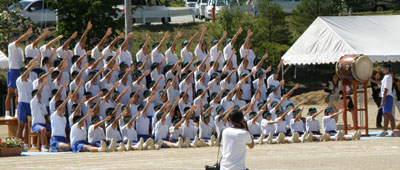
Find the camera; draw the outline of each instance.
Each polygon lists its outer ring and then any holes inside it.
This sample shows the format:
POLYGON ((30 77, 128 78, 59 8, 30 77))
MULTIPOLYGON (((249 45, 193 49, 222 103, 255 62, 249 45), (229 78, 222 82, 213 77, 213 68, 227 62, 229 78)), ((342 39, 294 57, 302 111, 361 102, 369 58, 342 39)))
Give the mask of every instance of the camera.
POLYGON ((205 170, 220 170, 220 165, 221 164, 217 163, 216 164, 211 166, 207 165, 205 166, 205 170))

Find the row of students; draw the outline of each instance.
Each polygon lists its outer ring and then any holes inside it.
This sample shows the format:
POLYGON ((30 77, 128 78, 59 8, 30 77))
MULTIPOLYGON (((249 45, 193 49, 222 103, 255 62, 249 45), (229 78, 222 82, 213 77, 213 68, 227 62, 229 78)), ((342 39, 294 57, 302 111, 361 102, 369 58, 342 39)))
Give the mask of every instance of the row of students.
MULTIPOLYGON (((47 30, 38 38, 32 41, 32 46, 25 50, 26 56, 15 44, 21 42, 32 33, 31 29, 16 41, 11 43, 9 49, 10 65, 14 66, 14 61, 19 63, 21 74, 16 81, 18 92, 18 118, 19 122, 18 137, 22 137, 22 133, 28 116, 32 114, 32 130, 39 132, 43 141, 44 133, 51 130, 52 136, 50 143, 53 150, 93 151, 115 150, 117 146, 122 150, 131 149, 132 145, 138 148, 182 147, 214 145, 216 139, 224 128, 228 127, 228 113, 234 110, 249 110, 245 120, 250 120, 250 113, 270 112, 272 121, 282 115, 295 117, 292 106, 294 102, 287 99, 297 87, 289 91, 284 88, 284 80, 279 81, 279 71, 284 61, 281 61, 277 69, 261 68, 269 53, 257 58, 251 48, 250 38, 253 34, 250 29, 240 51, 240 63, 233 47, 243 29, 239 29, 232 39, 227 39, 226 31, 220 40, 214 40, 208 54, 205 39, 206 28, 202 26, 199 42, 195 50, 195 56, 190 52, 192 43, 199 33, 197 32, 188 40, 182 42, 181 60, 175 53, 175 47, 180 34, 167 44, 168 49, 163 56, 162 50, 169 37, 167 31, 161 41, 153 44, 151 53, 148 48, 150 37, 146 34, 146 40, 136 55, 136 64, 133 63, 130 53, 127 49, 127 41, 134 36, 130 32, 126 37, 122 33, 103 47, 112 32, 110 27, 98 44, 90 51, 85 51, 85 37, 91 28, 90 22, 82 37, 73 50, 68 49, 70 42, 77 37, 77 32, 66 39, 60 47, 54 48, 56 42, 63 39, 61 35, 41 47, 39 51, 36 46, 47 34, 47 30), (222 52, 218 51, 225 39, 225 46, 222 52), (121 42, 119 48, 114 51, 117 42, 121 42), (23 58, 26 66, 21 67, 23 58), (32 51, 36 51, 36 57, 32 51)), ((299 132, 300 122, 298 118, 289 129, 293 132, 299 132)), ((263 124, 263 118, 269 115, 262 113, 263 117, 258 116, 257 123, 263 124)), ((42 151, 48 150, 42 141, 42 151)), ((286 125, 290 125, 290 119, 285 119, 286 125)), ((279 130, 284 126, 278 120, 279 130)), ((264 126, 275 124, 266 122, 264 126)), ((10 73, 10 83, 13 77, 10 73)))

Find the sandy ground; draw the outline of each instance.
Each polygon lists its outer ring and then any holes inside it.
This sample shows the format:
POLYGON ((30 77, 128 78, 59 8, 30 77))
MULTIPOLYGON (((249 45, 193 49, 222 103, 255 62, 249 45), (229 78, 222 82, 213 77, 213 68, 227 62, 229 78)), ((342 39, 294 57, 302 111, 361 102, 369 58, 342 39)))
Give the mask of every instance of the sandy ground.
MULTIPOLYGON (((258 145, 253 149, 247 149, 246 164, 249 169, 399 169, 400 165, 400 138, 392 138, 390 139, 364 140, 358 141, 322 142, 306 143, 302 144, 258 145)), ((158 151, 136 151, 112 153, 93 153, 63 154, 31 156, 0 158, 0 167, 4 167, 8 169, 204 169, 204 165, 211 165, 215 163, 217 151, 217 147, 208 147, 206 148, 174 149, 162 149, 158 151)), ((372 132, 380 130, 375 128, 376 106, 371 103, 369 106, 369 124, 372 132)), ((0 126, 0 136, 3 137, 7 136, 7 126, 0 126)), ((339 118, 338 126, 343 125, 342 121, 342 117, 339 118)), ((318 105, 318 110, 327 106, 325 105, 318 105)), ((315 106, 306 105, 305 110, 315 106)), ((349 114, 349 122, 351 124, 351 118, 349 114)), ((321 119, 322 115, 317 118, 321 119)))
MULTIPOLYGON (((248 149, 246 157, 246 166, 250 169, 355 169, 399 169, 400 165, 399 159, 400 155, 399 149, 400 139, 396 138, 390 139, 367 140, 355 141, 327 142, 322 142, 290 144, 258 145, 253 149, 248 149)), ((65 154, 1 158, 0 167, 7 167, 7 169, 204 169, 204 165, 209 165, 215 163, 217 150, 217 147, 210 147, 206 148, 176 149, 162 149, 158 151, 135 151, 111 153, 91 153, 65 154)))

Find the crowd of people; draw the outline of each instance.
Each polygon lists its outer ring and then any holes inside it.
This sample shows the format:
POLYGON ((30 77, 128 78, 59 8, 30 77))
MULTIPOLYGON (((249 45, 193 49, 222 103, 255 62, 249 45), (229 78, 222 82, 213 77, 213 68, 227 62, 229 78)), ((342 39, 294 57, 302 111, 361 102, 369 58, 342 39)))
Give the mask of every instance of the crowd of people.
MULTIPOLYGON (((90 21, 85 31, 71 50, 71 42, 78 37, 76 32, 67 38, 61 35, 53 39, 46 39, 49 33, 46 28, 40 36, 32 35, 32 28, 24 34, 12 36, 8 47, 9 67, 7 78, 8 89, 7 106, 11 103, 11 96, 15 93, 17 97, 17 106, 18 126, 17 137, 24 138, 26 150, 28 146, 28 131, 40 134, 41 147, 41 151, 51 151, 96 152, 152 149, 186 147, 201 147, 218 145, 222 130, 229 127, 229 113, 236 111, 242 112, 249 132, 254 138, 255 143, 309 142, 316 140, 355 140, 360 138, 361 132, 356 130, 352 136, 336 129, 335 117, 343 112, 330 107, 318 111, 314 108, 310 108, 306 116, 302 116, 304 102, 296 103, 289 98, 299 86, 287 90, 284 79, 280 80, 279 74, 283 61, 275 68, 263 68, 264 61, 268 58, 268 53, 261 57, 254 54, 251 42, 252 31, 248 30, 247 35, 238 51, 232 47, 238 42, 238 37, 243 31, 242 27, 229 39, 225 31, 221 38, 210 42, 203 40, 207 31, 205 25, 188 40, 182 40, 180 31, 172 40, 169 33, 165 33, 161 40, 150 45, 150 36, 145 34, 146 40, 140 46, 134 58, 128 50, 128 40, 133 37, 133 32, 125 36, 122 32, 117 38, 109 38, 113 31, 109 27, 103 38, 97 42, 93 49, 86 51, 86 37, 92 26, 90 21), (325 113, 322 129, 316 116, 325 113), (46 132, 52 132, 48 147, 46 144, 46 132), (175 49, 177 44, 182 46, 179 59, 175 49), (29 42, 24 51, 21 48, 27 38, 29 42), (26 128, 31 124, 31 129, 26 128)), ((10 117, 9 105, 5 116, 10 117)))

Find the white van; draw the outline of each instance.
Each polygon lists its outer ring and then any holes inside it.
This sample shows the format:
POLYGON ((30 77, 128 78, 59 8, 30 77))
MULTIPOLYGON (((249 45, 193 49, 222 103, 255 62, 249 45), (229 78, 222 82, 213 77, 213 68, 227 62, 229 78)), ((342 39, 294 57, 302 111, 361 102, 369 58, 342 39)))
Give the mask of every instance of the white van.
POLYGON ((206 18, 205 17, 207 13, 207 10, 208 0, 198 0, 196 4, 196 16, 200 19, 206 18))
POLYGON ((43 26, 51 24, 56 22, 56 11, 48 8, 48 4, 42 0, 22 0, 17 3, 19 4, 13 4, 8 7, 9 11, 10 10, 21 8, 22 10, 19 15, 25 16, 23 17, 29 18, 35 23, 43 25, 43 26))
POLYGON ((197 0, 185 0, 185 7, 189 7, 194 8, 196 7, 196 4, 197 0))
POLYGON ((226 6, 239 6, 239 4, 237 0, 208 0, 208 4, 207 4, 205 20, 208 21, 210 21, 212 18, 212 12, 213 2, 215 2, 215 15, 219 12, 226 6))

